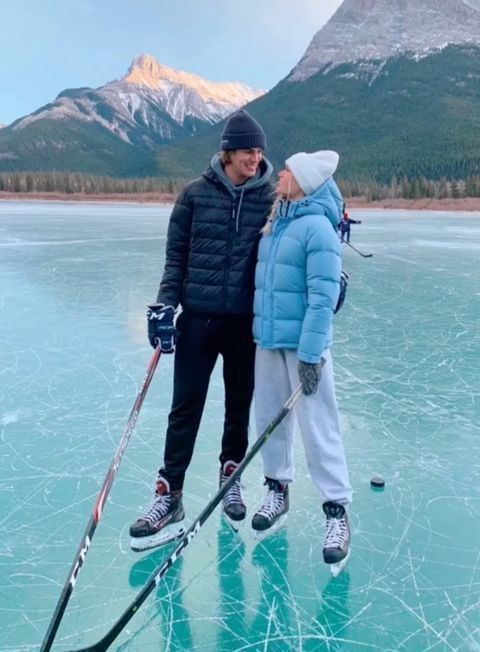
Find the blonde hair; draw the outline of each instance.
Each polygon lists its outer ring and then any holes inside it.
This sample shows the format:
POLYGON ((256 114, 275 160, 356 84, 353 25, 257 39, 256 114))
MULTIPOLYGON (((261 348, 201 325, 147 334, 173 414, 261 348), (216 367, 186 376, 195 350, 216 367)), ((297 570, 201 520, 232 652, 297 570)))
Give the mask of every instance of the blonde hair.
POLYGON ((288 203, 290 197, 291 183, 291 177, 290 177, 287 188, 287 192, 286 197, 277 196, 272 205, 272 207, 266 222, 264 226, 261 230, 262 235, 268 235, 271 233, 273 221, 274 221, 276 216, 277 210, 282 200, 282 199, 286 199, 288 203))
POLYGON ((271 233, 273 221, 275 220, 277 210, 279 205, 281 201, 281 197, 277 196, 272 205, 271 210, 268 216, 265 224, 260 232, 263 236, 267 236, 271 233))
POLYGON ((219 160, 223 167, 224 166, 230 164, 232 161, 231 155, 233 150, 223 150, 218 153, 219 157, 219 160))

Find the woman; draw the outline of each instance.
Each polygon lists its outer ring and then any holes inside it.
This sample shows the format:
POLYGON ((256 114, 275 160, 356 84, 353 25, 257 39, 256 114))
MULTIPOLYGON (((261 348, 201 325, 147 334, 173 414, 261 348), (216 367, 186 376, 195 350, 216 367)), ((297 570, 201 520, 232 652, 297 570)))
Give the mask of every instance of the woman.
MULTIPOLYGON (((330 347, 332 339, 332 321, 339 295, 341 268, 340 242, 336 231, 342 212, 342 198, 333 177, 340 156, 331 150, 312 153, 297 153, 287 159, 285 169, 280 172, 276 190, 277 198, 260 242, 257 266, 254 308, 254 338, 257 344, 255 367, 255 398, 257 431, 262 432, 300 382, 304 392, 294 408, 301 432, 310 475, 321 496, 327 527, 323 550, 324 561, 328 564, 336 564, 347 558, 350 538, 347 508, 352 496, 344 450, 339 429, 339 421, 335 395, 330 347)), ((290 413, 262 447, 262 454, 267 494, 264 504, 253 516, 252 527, 263 536, 275 529, 285 520, 289 505, 289 485, 294 477, 293 448, 294 422, 290 413)))

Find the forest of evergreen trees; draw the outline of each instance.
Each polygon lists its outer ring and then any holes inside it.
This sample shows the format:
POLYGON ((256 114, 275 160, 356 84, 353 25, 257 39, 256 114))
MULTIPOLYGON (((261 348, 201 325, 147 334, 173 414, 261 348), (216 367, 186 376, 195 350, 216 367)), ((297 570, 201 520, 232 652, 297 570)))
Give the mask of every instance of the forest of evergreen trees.
MULTIPOLYGON (((146 178, 124 179, 75 173, 18 172, 20 173, 0 173, 0 192, 19 193, 49 193, 94 195, 99 194, 131 194, 164 193, 176 195, 187 180, 183 179, 168 180, 154 177, 146 178)), ((399 179, 394 177, 389 184, 382 184, 375 181, 361 182, 338 180, 344 198, 363 197, 368 201, 394 199, 449 198, 480 197, 480 176, 471 176, 463 180, 449 180, 445 178, 433 181, 422 178, 410 179, 406 177, 399 179)))
POLYGON ((78 173, 61 172, 57 173, 39 172, 29 172, 7 173, 0 173, 0 192, 21 193, 49 193, 94 195, 99 194, 129 194, 166 193, 176 195, 185 182, 181 180, 168 180, 151 177, 145 178, 122 179, 78 173))

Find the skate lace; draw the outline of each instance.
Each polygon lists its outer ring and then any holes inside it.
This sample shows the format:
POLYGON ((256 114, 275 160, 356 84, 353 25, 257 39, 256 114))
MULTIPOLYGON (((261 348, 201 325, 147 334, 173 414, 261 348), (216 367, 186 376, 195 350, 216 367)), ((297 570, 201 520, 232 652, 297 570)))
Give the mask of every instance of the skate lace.
POLYGON ((269 489, 264 503, 260 509, 258 510, 257 514, 265 516, 269 519, 281 512, 284 506, 284 497, 283 492, 275 491, 275 489, 269 489))
POLYGON ((153 524, 163 518, 168 514, 170 508, 170 504, 171 500, 169 495, 157 495, 154 500, 151 506, 143 518, 151 524, 153 524))
MULTIPOLYGON (((223 499, 225 506, 242 503, 243 505, 243 501, 241 491, 242 487, 241 483, 239 479, 236 479, 233 483, 225 495, 223 499)), ((222 485, 227 481, 229 476, 222 474, 222 485)))
POLYGON ((348 539, 348 528, 346 519, 344 517, 340 518, 332 518, 327 518, 327 530, 324 544, 324 548, 334 547, 343 548, 348 539))

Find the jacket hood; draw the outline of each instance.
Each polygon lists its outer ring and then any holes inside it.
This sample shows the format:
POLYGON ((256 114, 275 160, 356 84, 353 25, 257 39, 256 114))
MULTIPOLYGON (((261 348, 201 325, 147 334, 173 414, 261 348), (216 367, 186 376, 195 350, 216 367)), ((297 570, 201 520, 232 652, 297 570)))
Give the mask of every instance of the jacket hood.
POLYGON ((217 152, 212 158, 209 166, 203 174, 204 178, 220 181, 228 190, 233 196, 244 191, 258 188, 265 185, 269 182, 273 172, 273 166, 264 156, 260 163, 255 177, 249 179, 243 184, 236 187, 225 173, 221 163, 219 154, 217 152))

